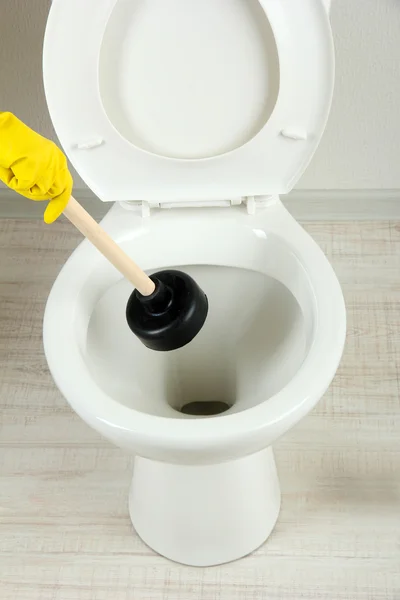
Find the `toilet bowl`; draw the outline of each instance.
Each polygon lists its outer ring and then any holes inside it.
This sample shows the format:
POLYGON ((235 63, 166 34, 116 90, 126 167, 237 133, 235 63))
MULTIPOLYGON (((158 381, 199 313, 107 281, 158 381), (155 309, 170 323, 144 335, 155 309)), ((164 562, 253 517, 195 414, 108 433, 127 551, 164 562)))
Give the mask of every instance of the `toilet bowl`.
POLYGON ((94 429, 135 456, 128 510, 135 528, 145 543, 168 559, 195 566, 216 565, 243 557, 266 541, 279 516, 280 492, 272 445, 315 406, 332 381, 342 355, 346 321, 344 301, 339 283, 324 253, 282 205, 279 195, 289 191, 306 167, 321 138, 329 111, 333 84, 333 50, 326 2, 307 0, 294 4, 286 0, 222 0, 217 6, 210 0, 147 3, 135 0, 53 0, 44 47, 44 81, 50 113, 62 145, 78 171, 102 201, 115 202, 101 225, 147 272, 176 267, 193 275, 209 297, 210 311, 204 328, 189 346, 167 354, 148 350, 132 335, 125 321, 125 305, 132 290, 129 283, 86 241, 78 247, 61 270, 48 299, 44 320, 44 348, 55 383, 74 410, 94 429), (67 54, 64 49, 72 30, 76 44, 67 54))

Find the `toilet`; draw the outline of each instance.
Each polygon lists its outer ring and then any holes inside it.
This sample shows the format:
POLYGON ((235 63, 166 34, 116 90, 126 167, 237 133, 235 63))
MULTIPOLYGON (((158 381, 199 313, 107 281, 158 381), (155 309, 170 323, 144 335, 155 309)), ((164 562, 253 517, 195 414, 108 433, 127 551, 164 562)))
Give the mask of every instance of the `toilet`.
POLYGON ((134 465, 129 497, 129 513, 136 532, 148 546, 168 559, 192 566, 212 566, 247 556, 267 540, 278 521, 281 495, 273 451, 274 444, 314 408, 331 383, 341 359, 346 331, 345 304, 338 279, 321 249, 288 212, 279 198, 291 191, 309 163, 323 135, 330 108, 334 81, 334 56, 328 0, 52 0, 44 44, 44 82, 49 111, 60 142, 78 173, 100 200, 111 206, 101 225, 148 274, 164 268, 178 268, 191 274, 209 297, 209 316, 201 332, 186 348, 164 354, 147 349, 131 333, 124 317, 131 286, 87 241, 82 242, 63 267, 51 290, 44 317, 44 348, 50 371, 62 395, 83 420, 114 444, 134 454, 134 465))

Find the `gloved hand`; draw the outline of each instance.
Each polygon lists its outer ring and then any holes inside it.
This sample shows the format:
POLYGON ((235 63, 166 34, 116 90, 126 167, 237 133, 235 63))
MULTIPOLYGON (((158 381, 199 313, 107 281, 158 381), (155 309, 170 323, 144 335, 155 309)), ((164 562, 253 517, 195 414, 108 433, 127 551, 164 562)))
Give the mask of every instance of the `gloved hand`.
POLYGON ((73 181, 68 169, 66 158, 59 148, 51 141, 36 133, 9 112, 0 112, 0 179, 8 186, 20 194, 32 200, 39 201, 50 200, 44 214, 45 223, 51 223, 59 217, 68 203, 72 191, 73 181))

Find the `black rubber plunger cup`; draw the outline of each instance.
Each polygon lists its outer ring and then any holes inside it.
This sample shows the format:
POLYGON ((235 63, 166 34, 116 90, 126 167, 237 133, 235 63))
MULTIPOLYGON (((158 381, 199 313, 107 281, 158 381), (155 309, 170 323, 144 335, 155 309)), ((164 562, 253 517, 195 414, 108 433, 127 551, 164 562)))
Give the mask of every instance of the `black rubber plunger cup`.
POLYGON ((194 280, 188 274, 175 270, 163 270, 151 276, 156 288, 151 295, 145 296, 136 290, 131 294, 127 304, 126 315, 128 324, 133 333, 150 349, 158 351, 171 351, 182 347, 192 341, 202 328, 206 319, 208 311, 208 301, 206 295, 194 280))

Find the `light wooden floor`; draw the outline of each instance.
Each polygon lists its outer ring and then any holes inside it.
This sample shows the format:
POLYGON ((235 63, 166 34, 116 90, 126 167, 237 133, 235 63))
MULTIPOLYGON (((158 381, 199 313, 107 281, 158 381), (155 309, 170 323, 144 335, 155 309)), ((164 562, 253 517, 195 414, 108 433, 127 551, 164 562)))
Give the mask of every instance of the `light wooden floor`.
POLYGON ((343 285, 348 309, 348 337, 344 358, 334 383, 315 411, 298 425, 275 449, 284 497, 279 523, 267 544, 247 559, 219 568, 200 569, 181 567, 153 554, 133 533, 127 512, 127 494, 131 473, 132 458, 108 444, 72 413, 49 377, 42 349, 42 316, 46 297, 59 269, 79 238, 66 222, 46 227, 38 221, 4 221, 0 221, 0 594, 1 600, 312 600, 400 600, 400 222, 311 222, 305 225, 329 256, 343 285))

